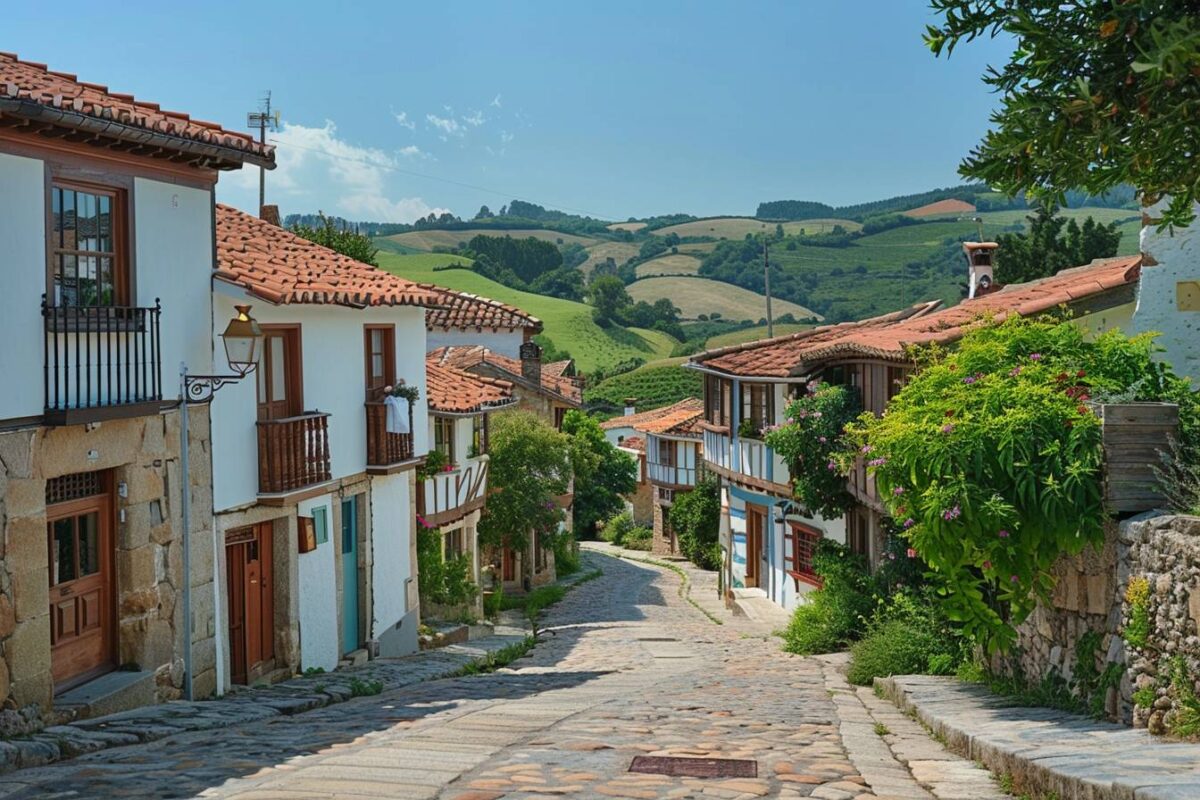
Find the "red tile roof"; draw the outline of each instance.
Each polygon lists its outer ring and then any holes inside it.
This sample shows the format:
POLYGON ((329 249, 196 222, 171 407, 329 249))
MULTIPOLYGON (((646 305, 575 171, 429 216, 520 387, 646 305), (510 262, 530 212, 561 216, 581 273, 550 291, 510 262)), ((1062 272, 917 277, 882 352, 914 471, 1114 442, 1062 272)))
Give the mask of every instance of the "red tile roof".
POLYGON ((433 306, 443 301, 444 294, 434 287, 413 283, 309 241, 254 216, 218 203, 216 211, 218 265, 215 275, 220 280, 242 287, 252 294, 274 304, 335 304, 357 308, 400 305, 433 306))
POLYGON ((558 361, 544 363, 542 367, 543 374, 549 374, 555 377, 569 377, 565 374, 574 364, 573 359, 566 359, 558 361))
POLYGON ((503 407, 512 404, 512 382, 473 374, 439 362, 431 353, 426 359, 426 389, 428 405, 431 411, 458 414, 478 413, 503 407))
POLYGON ((74 74, 52 71, 44 64, 20 60, 15 54, 0 52, 0 118, 7 117, 92 134, 98 144, 111 148, 111 142, 121 142, 112 149, 150 148, 195 156, 196 163, 220 169, 238 168, 246 162, 274 168, 274 146, 259 143, 249 134, 227 130, 215 123, 192 119, 188 114, 162 110, 158 104, 137 100, 132 95, 113 92, 103 85, 80 81, 74 74))
MULTIPOLYGON (((486 363, 503 372, 516 383, 529 385, 522 373, 520 361, 494 352, 482 345, 469 345, 465 346, 444 346, 430 351, 429 356, 435 357, 438 363, 450 365, 462 370, 473 371, 481 365, 486 363)), ((541 375, 541 389, 573 405, 582 406, 582 386, 571 378, 551 375, 543 371, 541 375)))
POLYGON ((641 453, 645 453, 645 442, 643 438, 639 436, 627 436, 617 446, 641 453))
POLYGON ((439 288, 444 296, 442 307, 428 313, 426 323, 429 330, 527 330, 533 333, 542 332, 542 321, 518 308, 491 299, 468 293, 439 288))
POLYGON ((614 417, 599 424, 601 428, 607 430, 629 427, 644 433, 657 434, 698 435, 700 430, 695 424, 702 418, 704 411, 704 402, 696 398, 688 398, 671 405, 634 414, 614 417))
POLYGON ((899 320, 880 322, 883 318, 816 329, 789 336, 698 355, 692 359, 692 364, 744 376, 789 377, 804 375, 814 362, 846 355, 854 355, 902 361, 908 346, 936 343, 947 344, 957 340, 982 317, 1001 321, 1010 314, 1030 316, 1136 284, 1140 274, 1141 256, 1130 256, 1098 261, 1086 266, 1064 270, 1051 277, 1029 283, 1012 285, 944 309, 909 315, 899 320))

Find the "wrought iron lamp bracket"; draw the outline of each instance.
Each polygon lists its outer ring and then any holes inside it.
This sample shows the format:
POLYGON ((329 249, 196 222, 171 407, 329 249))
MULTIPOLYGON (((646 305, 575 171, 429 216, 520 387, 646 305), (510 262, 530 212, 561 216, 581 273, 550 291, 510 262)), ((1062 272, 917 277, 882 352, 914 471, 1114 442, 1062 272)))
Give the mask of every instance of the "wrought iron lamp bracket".
POLYGON ((226 385, 239 382, 245 375, 189 375, 184 375, 185 399, 189 404, 201 404, 211 401, 216 392, 226 385))

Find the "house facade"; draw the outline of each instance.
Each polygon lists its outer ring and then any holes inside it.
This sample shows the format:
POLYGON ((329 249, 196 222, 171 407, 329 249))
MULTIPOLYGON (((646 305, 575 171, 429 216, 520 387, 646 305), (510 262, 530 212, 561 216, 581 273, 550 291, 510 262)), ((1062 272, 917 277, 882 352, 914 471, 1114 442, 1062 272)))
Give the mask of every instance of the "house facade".
POLYGON ((429 446, 425 369, 425 309, 440 302, 440 294, 320 247, 255 216, 217 205, 217 270, 213 296, 215 320, 223 319, 240 306, 251 303, 266 338, 254 377, 221 391, 212 408, 213 502, 215 521, 222 686, 285 677, 310 668, 333 670, 343 661, 416 652, 419 606, 416 576, 416 470, 429 446), (417 400, 389 419, 388 389, 403 384, 417 389, 417 400))
POLYGON ((789 466, 765 443, 760 433, 766 426, 784 423, 788 401, 803 394, 810 380, 853 386, 865 410, 880 415, 914 369, 906 349, 911 345, 950 345, 982 317, 1027 316, 1067 307, 1076 322, 1094 333, 1131 324, 1140 267, 1140 257, 1108 259, 1027 284, 997 287, 979 273, 968 249, 973 285, 984 289, 956 306, 939 310, 936 301, 856 323, 820 327, 783 337, 744 344, 700 354, 688 364, 705 374, 704 465, 721 477, 723 517, 721 536, 725 554, 725 579, 732 592, 759 592, 786 608, 793 608, 806 592, 820 585, 810 562, 816 542, 828 537, 878 563, 887 536, 885 511, 862 464, 847 478, 854 505, 841 517, 827 520, 797 505, 791 493, 789 466))
POLYGON ((0 319, 6 341, 6 379, 0 387, 0 650, 0 700, 5 707, 85 716, 99 699, 108 711, 179 697, 185 685, 183 653, 194 650, 193 676, 196 693, 210 693, 216 683, 211 555, 211 472, 208 413, 202 405, 192 410, 189 434, 191 512, 192 636, 187 642, 181 599, 184 586, 179 364, 205 373, 224 369, 224 356, 214 357, 212 302, 214 188, 220 172, 251 164, 273 168, 273 148, 216 126, 0 52, 0 236, 6 255, 0 319))

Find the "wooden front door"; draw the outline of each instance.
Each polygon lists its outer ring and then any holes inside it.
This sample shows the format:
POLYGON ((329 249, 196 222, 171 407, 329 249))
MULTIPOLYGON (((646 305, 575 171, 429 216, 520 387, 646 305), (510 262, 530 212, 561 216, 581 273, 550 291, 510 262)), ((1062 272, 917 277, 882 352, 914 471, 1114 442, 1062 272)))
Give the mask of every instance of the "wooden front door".
POLYGON ((760 574, 763 539, 766 515, 764 510, 757 506, 747 504, 746 509, 746 576, 745 583, 746 587, 760 587, 760 574))
POLYGON ((49 561, 49 582, 52 674, 56 692, 66 689, 112 669, 114 665, 113 558, 110 496, 106 493, 47 506, 49 561))
POLYGON ((273 524, 269 522, 229 532, 226 536, 227 590, 229 609, 229 628, 231 679, 234 683, 245 684, 262 672, 265 665, 274 658, 273 647, 273 591, 272 546, 273 524))
POLYGON ((264 326, 263 350, 257 374, 258 420, 263 421, 288 418, 302 413, 303 403, 301 390, 300 331, 298 326, 264 326))
POLYGON ((355 498, 342 500, 342 547, 343 609, 342 617, 343 637, 342 650, 343 654, 349 653, 359 648, 359 582, 357 548, 357 519, 355 498))
POLYGON ((502 580, 508 582, 517 580, 516 569, 516 552, 512 548, 505 546, 502 552, 502 580))

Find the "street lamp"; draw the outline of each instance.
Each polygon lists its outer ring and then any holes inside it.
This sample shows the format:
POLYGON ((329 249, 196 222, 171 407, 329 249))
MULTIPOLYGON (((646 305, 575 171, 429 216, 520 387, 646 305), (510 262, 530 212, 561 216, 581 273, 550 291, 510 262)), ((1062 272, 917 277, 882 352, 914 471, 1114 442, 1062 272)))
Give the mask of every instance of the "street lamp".
MULTIPOLYGON (((185 361, 180 364, 180 456, 182 464, 181 513, 183 528, 182 540, 183 558, 183 593, 185 693, 188 700, 193 700, 192 633, 190 565, 190 475, 188 406, 193 403, 197 404, 210 402, 217 390, 228 384, 237 382, 256 369, 260 358, 264 336, 260 326, 249 314, 250 305, 235 305, 237 313, 221 335, 232 375, 190 375, 185 361)), ((218 552, 214 534, 214 619, 219 617, 219 582, 216 575, 218 552)), ((217 658, 221 659, 221 649, 217 646, 217 658)), ((218 631, 214 634, 219 645, 220 636, 218 631)))

